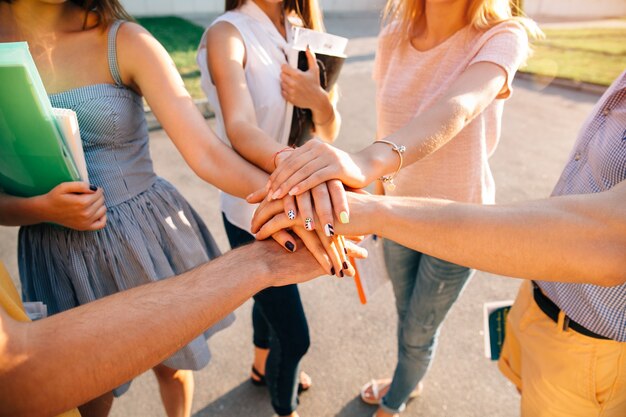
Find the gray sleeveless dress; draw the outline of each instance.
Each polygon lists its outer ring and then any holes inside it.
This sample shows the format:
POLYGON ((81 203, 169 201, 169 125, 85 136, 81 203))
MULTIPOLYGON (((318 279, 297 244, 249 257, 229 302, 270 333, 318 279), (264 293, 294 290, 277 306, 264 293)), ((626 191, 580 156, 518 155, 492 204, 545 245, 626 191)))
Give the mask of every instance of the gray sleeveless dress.
MULTIPOLYGON (((115 84, 96 84, 50 95, 52 106, 72 109, 77 113, 90 182, 103 189, 107 208, 107 223, 104 229, 91 232, 83 232, 49 224, 40 224, 21 228, 19 233, 18 260, 24 299, 28 301, 42 301, 47 304, 49 313, 54 314, 127 289, 182 273, 220 255, 219 249, 200 217, 172 185, 155 174, 150 156, 148 132, 141 97, 121 83, 115 48, 117 31, 123 22, 118 20, 111 26, 108 36, 108 62, 115 84)), ((163 364, 176 369, 200 369, 208 363, 210 355, 205 338, 232 323, 235 317, 231 315, 166 360, 163 364)), ((106 350, 107 341, 102 339, 102 346, 106 350)), ((122 394, 127 385, 115 393, 122 394)))

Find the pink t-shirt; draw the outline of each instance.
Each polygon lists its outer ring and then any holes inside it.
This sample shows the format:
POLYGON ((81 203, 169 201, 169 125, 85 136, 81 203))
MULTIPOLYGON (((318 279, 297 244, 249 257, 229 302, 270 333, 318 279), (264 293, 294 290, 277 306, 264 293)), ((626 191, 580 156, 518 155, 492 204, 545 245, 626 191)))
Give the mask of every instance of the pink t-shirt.
POLYGON ((504 100, 510 96, 512 89, 511 84, 516 71, 528 55, 528 39, 525 31, 519 23, 512 21, 499 24, 486 31, 479 31, 471 26, 464 27, 442 43, 427 51, 418 51, 407 40, 396 42, 392 32, 395 25, 388 25, 380 34, 373 75, 377 88, 376 98, 378 121, 378 138, 383 139, 405 125, 413 118, 426 110, 442 97, 449 87, 471 64, 479 62, 492 62, 503 68, 507 74, 507 82, 498 96, 486 109, 443 147, 413 164, 402 169, 395 180, 396 187, 395 191, 385 190, 388 195, 434 197, 474 203, 493 203, 495 199, 495 185, 488 162, 498 143, 501 129, 501 118, 504 100))

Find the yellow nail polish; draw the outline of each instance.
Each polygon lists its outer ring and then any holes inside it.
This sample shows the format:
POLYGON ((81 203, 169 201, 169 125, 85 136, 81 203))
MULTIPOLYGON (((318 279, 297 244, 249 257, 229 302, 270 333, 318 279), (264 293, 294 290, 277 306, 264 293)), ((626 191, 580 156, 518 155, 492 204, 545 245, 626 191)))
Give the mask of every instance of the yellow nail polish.
POLYGON ((342 211, 340 214, 340 219, 341 223, 345 224, 349 223, 349 216, 347 212, 346 211, 342 211))

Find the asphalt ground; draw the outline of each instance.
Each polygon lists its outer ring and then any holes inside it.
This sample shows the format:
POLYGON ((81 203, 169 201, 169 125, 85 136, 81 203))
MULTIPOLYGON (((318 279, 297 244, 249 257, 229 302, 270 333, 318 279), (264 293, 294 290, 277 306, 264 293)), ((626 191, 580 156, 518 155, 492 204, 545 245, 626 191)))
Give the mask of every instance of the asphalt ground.
MULTIPOLYGON (((396 358, 395 328, 396 318, 393 295, 390 286, 382 288, 366 306, 359 305, 353 280, 322 277, 300 287, 309 322, 312 344, 302 366, 313 378, 313 388, 301 396, 300 415, 304 417, 340 416, 345 417, 370 416, 375 408, 363 404, 358 397, 359 387, 373 377, 391 376, 396 358)), ((421 397, 411 402, 404 415, 430 417, 514 417, 519 416, 519 398, 514 387, 501 376, 494 363, 483 357, 482 306, 485 301, 513 299, 520 281, 478 271, 450 312, 441 330, 439 347, 431 369, 425 380, 425 389, 421 397)), ((513 94, 505 107, 501 142, 491 162, 498 189, 497 202, 502 203, 541 198, 549 195, 567 158, 579 128, 598 96, 592 94, 538 84, 525 80, 516 80, 513 94)), ((250 301, 237 310, 238 322, 209 341, 214 359, 204 370, 195 373, 196 387, 193 410, 194 416, 261 417, 274 416, 266 390, 249 384, 248 378, 252 357, 250 301)), ((375 94, 371 73, 378 23, 375 13, 352 16, 338 15, 327 19, 328 31, 351 37, 349 56, 340 78, 341 96, 339 106, 343 119, 343 126, 336 145, 348 151, 358 150, 372 141, 375 134, 375 94)), ((199 180, 186 165, 163 131, 151 132, 151 150, 157 173, 175 184, 201 215, 224 251, 229 249, 221 221, 217 189, 199 180)), ((149 372, 135 379, 129 392, 115 402, 111 416, 165 416, 154 376, 149 372)), ((0 256, 16 279, 16 244, 17 228, 0 227, 0 256)), ((237 172, 224 172, 235 177, 237 172)))

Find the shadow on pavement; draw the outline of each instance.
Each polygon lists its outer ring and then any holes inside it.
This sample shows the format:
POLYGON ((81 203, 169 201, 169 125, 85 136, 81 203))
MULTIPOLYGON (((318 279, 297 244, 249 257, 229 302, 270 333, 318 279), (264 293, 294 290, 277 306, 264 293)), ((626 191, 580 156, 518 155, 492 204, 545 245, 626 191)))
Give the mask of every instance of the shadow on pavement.
POLYGON ((243 416, 270 417, 274 416, 274 412, 271 406, 270 399, 266 387, 257 387, 252 385, 247 379, 237 386, 194 414, 193 417, 234 416, 243 416))
POLYGON ((358 417, 371 416, 376 410, 375 406, 368 405, 363 402, 358 395, 349 402, 344 405, 340 411, 335 414, 335 417, 358 417))

